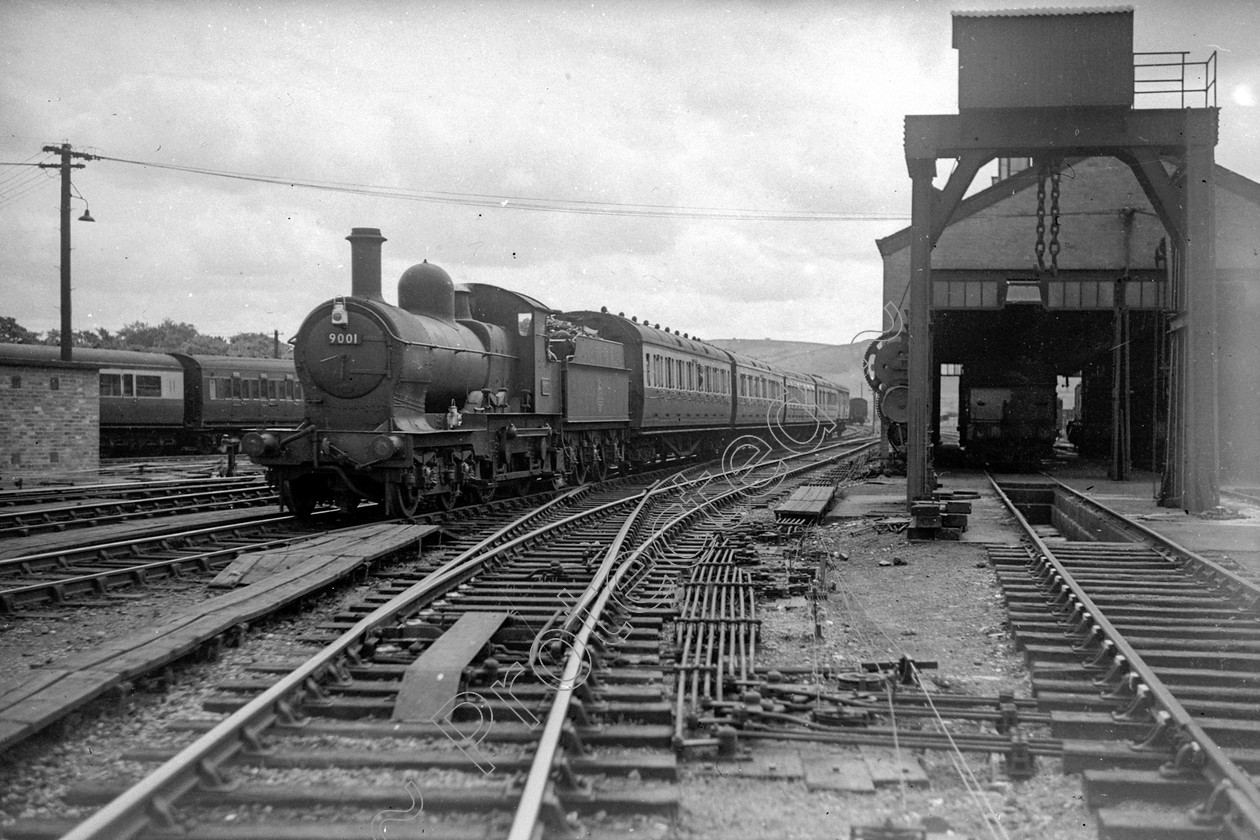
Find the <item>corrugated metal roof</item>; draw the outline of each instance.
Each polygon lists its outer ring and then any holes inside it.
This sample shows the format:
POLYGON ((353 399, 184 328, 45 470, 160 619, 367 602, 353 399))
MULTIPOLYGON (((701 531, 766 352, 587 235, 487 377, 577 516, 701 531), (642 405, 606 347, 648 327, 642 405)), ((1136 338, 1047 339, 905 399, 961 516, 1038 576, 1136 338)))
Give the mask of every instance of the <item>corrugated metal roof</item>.
POLYGON ((1018 9, 969 11, 954 11, 950 13, 955 17, 973 18, 1002 17, 1059 16, 1100 14, 1133 13, 1135 7, 1129 6, 1107 7, 1022 8, 1018 9))

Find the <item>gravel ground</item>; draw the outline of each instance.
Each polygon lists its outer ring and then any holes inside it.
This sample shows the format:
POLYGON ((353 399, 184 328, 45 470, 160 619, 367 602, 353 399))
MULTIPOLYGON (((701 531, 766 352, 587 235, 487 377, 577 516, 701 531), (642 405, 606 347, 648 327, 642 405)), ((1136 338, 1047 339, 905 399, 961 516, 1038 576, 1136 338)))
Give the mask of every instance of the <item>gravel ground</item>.
MULTIPOLYGON (((222 681, 258 677, 246 670, 254 662, 303 659, 315 651, 300 637, 366 593, 367 587, 359 586, 310 598, 307 611, 277 615, 253 631, 242 648, 225 650, 217 662, 184 662, 176 668, 174 685, 166 688, 137 686, 121 709, 110 703, 91 704, 67 722, 64 737, 58 737, 54 729, 23 742, 0 755, 0 838, 5 825, 18 818, 88 816, 94 808, 68 808, 59 802, 64 791, 78 782, 96 779, 135 781, 152 771, 156 765, 121 760, 125 753, 140 746, 180 748, 194 741, 198 734, 166 729, 169 720, 218 719, 222 716, 202 711, 201 702, 222 681)), ((208 596, 203 585, 148 587, 120 608, 103 601, 98 606, 77 608, 62 616, 51 613, 9 620, 0 635, 0 656, 8 656, 4 664, 18 663, 17 680, 31 666, 55 662, 82 646, 93 644, 106 635, 121 635, 172 615, 187 605, 208 596)), ((12 671, 5 670, 3 680, 15 679, 12 671)))
POLYGON ((25 610, 12 614, 0 614, 0 693, 24 681, 30 669, 56 665, 68 656, 109 638, 117 638, 160 622, 209 597, 205 579, 200 581, 173 579, 154 583, 144 588, 117 594, 85 598, 79 606, 25 610))
MULTIPOLYGON (((824 638, 815 643, 811 610, 797 597, 759 603, 763 637, 758 667, 825 666, 853 672, 862 661, 891 660, 906 654, 919 661, 938 661, 937 669, 923 671, 929 691, 993 697, 1003 690, 1030 697, 1029 675, 1006 630, 1004 601, 984 549, 975 544, 951 542, 909 543, 903 535, 875 533, 864 521, 851 520, 816 527, 803 541, 803 552, 830 556, 829 580, 836 584, 823 608, 824 638)), ((896 785, 868 793, 810 792, 802 780, 765 782, 716 773, 710 756, 688 762, 683 783, 684 805, 680 836, 689 840, 768 837, 805 839, 847 837, 853 825, 881 825, 890 820, 923 825, 932 837, 982 837, 1047 840, 1092 840, 1097 837, 1093 815, 1085 809, 1079 779, 1062 775, 1058 760, 1038 759, 1038 774, 1024 783, 1006 781, 1000 763, 970 752, 962 757, 979 790, 974 796, 963 782, 952 756, 946 752, 914 751, 929 783, 903 791, 896 785)), ((855 747, 812 744, 800 748, 761 741, 744 743, 753 753, 798 752, 803 759, 861 757, 855 747)), ((950 731, 974 731, 976 726, 950 721, 950 731)), ((789 546, 762 546, 761 551, 781 555, 789 546)), ((769 514, 760 510, 754 519, 769 523, 769 514)))
MULTIPOLYGON (((937 660, 939 668, 924 671, 931 690, 992 696, 1005 689, 1028 697, 1028 675, 1004 628, 1004 610, 996 580, 981 548, 959 543, 908 544, 903 536, 875 533, 859 522, 829 524, 813 531, 803 546, 806 552, 844 552, 848 560, 832 555, 829 579, 837 585, 825 604, 823 641, 814 644, 810 611, 792 599, 760 604, 764 638, 759 661, 764 668, 821 664, 854 671, 860 662, 909 655, 920 661, 937 660)), ((801 781, 764 782, 715 774, 700 760, 685 765, 682 792, 684 805, 677 835, 686 840, 750 837, 815 838, 848 837, 850 825, 882 824, 886 819, 919 819, 937 835, 1081 840, 1096 838, 1092 816, 1084 809, 1078 780, 1061 776, 1056 761, 1040 760, 1036 777, 1026 782, 1007 783, 983 755, 966 754, 966 763, 983 789, 972 799, 947 753, 915 753, 930 783, 907 791, 887 787, 871 794, 811 793, 801 781), (980 811, 996 814, 1001 828, 986 828, 980 811)), ((319 597, 311 612, 274 619, 252 635, 246 648, 226 651, 220 661, 182 666, 177 685, 166 691, 136 691, 120 712, 93 708, 67 727, 67 738, 39 737, 0 756, 0 830, 15 818, 76 814, 58 802, 66 788, 82 780, 105 777, 134 781, 153 766, 121 761, 122 754, 138 745, 179 747, 197 736, 165 729, 167 720, 215 716, 199 711, 200 700, 222 680, 240 678, 253 661, 296 657, 310 649, 299 640, 302 633, 363 592, 319 597)), ((165 582, 115 599, 98 599, 94 606, 2 619, 0 632, 0 685, 19 679, 31 668, 55 663, 76 649, 149 625, 206 596, 203 585, 165 582)), ((808 759, 858 753, 853 749, 808 744, 790 749, 808 759)), ((785 749, 761 742, 753 750, 785 749)))

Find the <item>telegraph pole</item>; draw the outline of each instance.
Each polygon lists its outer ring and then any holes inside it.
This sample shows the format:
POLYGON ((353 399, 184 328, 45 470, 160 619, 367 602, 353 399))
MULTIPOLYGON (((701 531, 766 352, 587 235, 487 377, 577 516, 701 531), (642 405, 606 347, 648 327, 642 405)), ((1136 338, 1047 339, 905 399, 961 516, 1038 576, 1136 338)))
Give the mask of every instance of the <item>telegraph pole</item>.
POLYGON ((61 305, 60 356, 63 361, 71 361, 71 237, 70 233, 71 193, 71 169, 84 168, 85 164, 71 162, 72 158, 95 159, 94 155, 73 151, 69 143, 58 146, 44 146, 42 151, 61 155, 61 161, 57 164, 38 164, 42 168, 56 168, 61 170, 60 236, 61 240, 60 289, 61 305))

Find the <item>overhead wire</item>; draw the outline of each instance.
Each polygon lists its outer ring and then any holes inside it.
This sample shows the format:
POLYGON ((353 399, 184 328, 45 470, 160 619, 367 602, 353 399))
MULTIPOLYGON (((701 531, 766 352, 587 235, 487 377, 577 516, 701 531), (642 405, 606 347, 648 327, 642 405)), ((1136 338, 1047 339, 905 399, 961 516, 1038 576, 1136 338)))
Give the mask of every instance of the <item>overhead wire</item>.
POLYGON ((0 207, 15 203, 25 197, 36 192, 41 189, 55 183, 55 178, 36 176, 32 178, 25 179, 4 190, 0 190, 0 207))
POLYGON ((56 178, 52 173, 40 168, 40 163, 35 160, 47 154, 42 152, 36 152, 20 162, 5 162, 0 165, 12 171, 0 170, 0 207, 13 203, 47 184, 55 182, 56 178))
POLYGON ((753 209, 595 201, 495 194, 420 190, 411 188, 295 178, 129 159, 96 154, 98 160, 228 179, 391 199, 499 209, 591 215, 705 219, 739 221, 783 221, 806 222, 906 220, 909 215, 885 213, 850 213, 823 211, 768 211, 753 209))

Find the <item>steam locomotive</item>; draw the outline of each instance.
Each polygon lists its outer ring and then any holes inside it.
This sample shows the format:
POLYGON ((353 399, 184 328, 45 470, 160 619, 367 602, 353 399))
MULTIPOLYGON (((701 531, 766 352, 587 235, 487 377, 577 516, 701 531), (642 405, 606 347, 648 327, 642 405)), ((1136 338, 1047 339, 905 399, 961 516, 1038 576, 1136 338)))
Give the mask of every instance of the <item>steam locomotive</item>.
POLYGON ((842 429, 850 407, 848 390, 813 375, 788 372, 667 329, 605 311, 560 313, 525 295, 486 284, 454 284, 445 270, 427 262, 407 268, 398 281, 398 306, 385 303, 381 293, 381 234, 377 228, 352 229, 351 294, 321 303, 305 319, 293 340, 295 365, 306 395, 304 421, 294 430, 260 429, 242 438, 242 449, 266 469, 280 488, 282 504, 302 516, 324 501, 351 510, 363 500, 384 501, 387 514, 413 517, 422 506, 450 507, 462 499, 479 501, 507 488, 524 492, 535 482, 579 483, 666 459, 716 453, 741 434, 769 427, 800 438, 820 429, 842 429))

